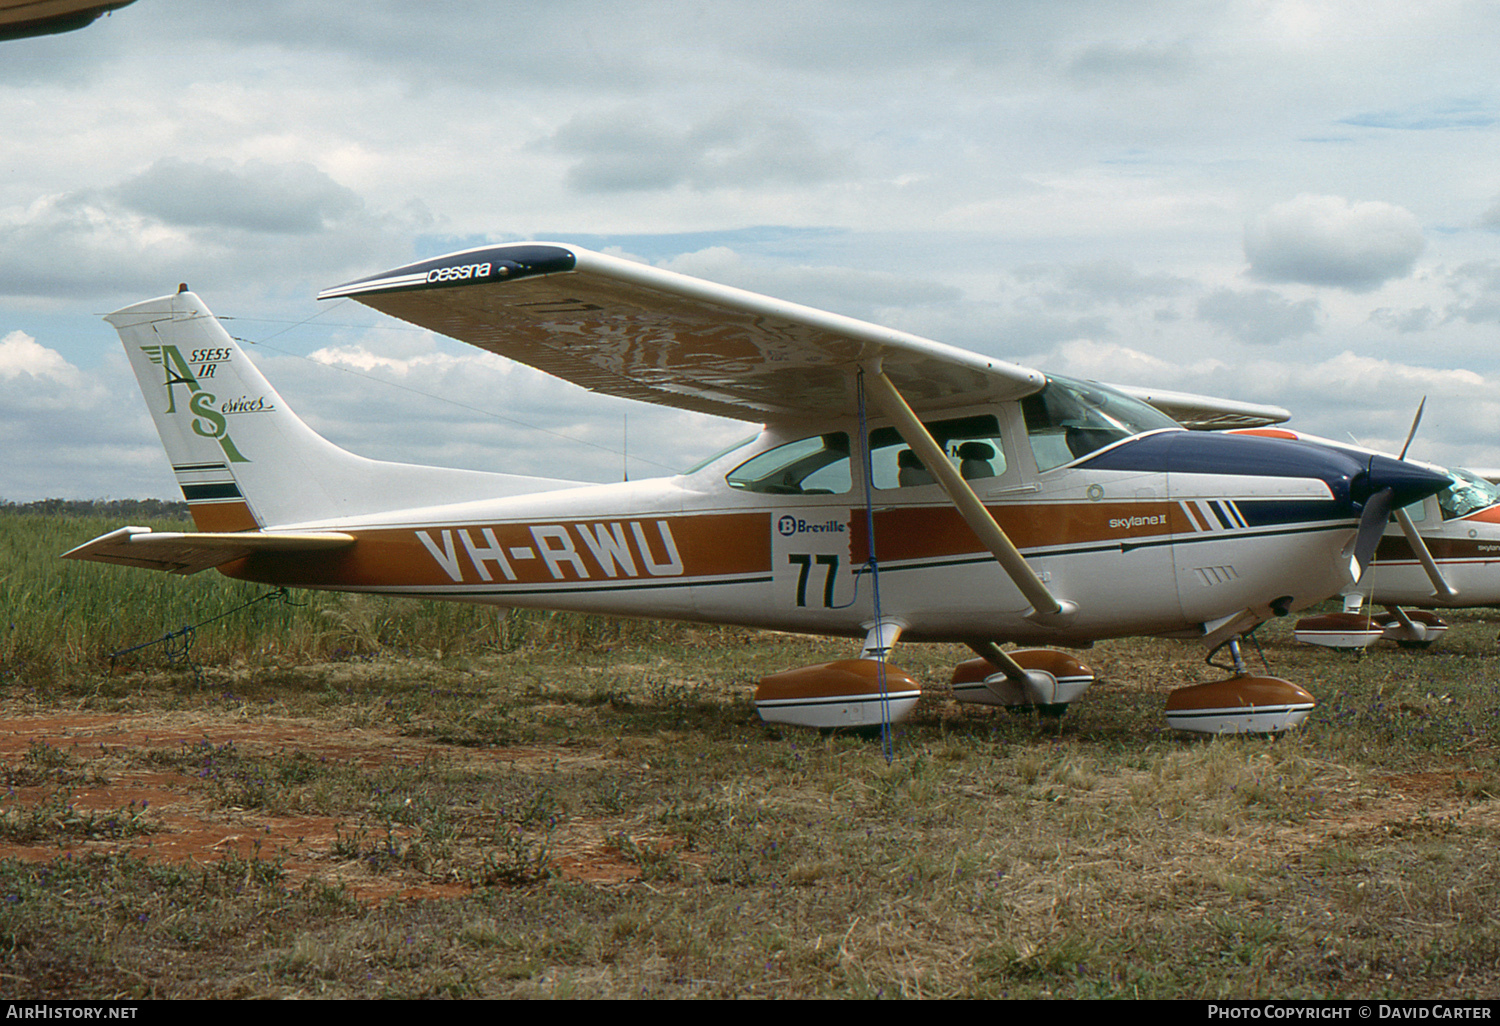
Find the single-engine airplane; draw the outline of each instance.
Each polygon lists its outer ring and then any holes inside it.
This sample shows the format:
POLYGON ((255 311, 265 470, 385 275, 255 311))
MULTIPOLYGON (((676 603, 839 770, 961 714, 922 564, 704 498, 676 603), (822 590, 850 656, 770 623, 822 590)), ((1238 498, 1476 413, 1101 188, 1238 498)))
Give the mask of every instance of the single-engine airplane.
MULTIPOLYGON (((1342 649, 1359 649, 1383 639, 1414 649, 1428 648, 1447 631, 1447 624, 1432 609, 1500 607, 1500 489, 1478 471, 1422 465, 1449 478, 1443 490, 1395 510, 1363 576, 1343 591, 1343 611, 1302 618, 1293 629, 1297 641, 1342 649), (1383 615, 1369 611, 1377 604, 1384 609, 1383 615)), ((1371 450, 1278 427, 1257 427, 1237 433, 1295 439, 1329 446, 1358 456, 1372 454, 1371 450)))
MULTIPOLYGON (((1135 635, 1196 636, 1215 652, 1261 622, 1341 592, 1368 559, 1392 505, 1406 506, 1446 486, 1449 478, 1395 459, 1344 453, 1292 440, 1187 431, 1152 407, 1105 386, 1069 380, 860 321, 560 243, 519 243, 466 250, 326 289, 319 298, 352 298, 386 313, 605 393, 764 424, 757 438, 677 477, 603 484, 386 463, 358 457, 319 437, 295 415, 195 294, 182 290, 111 313, 199 532, 171 534, 124 526, 64 555, 190 575, 205 569, 268 584, 730 624, 863 639, 860 657, 769 675, 755 693, 764 720, 820 727, 869 726, 901 718, 918 699, 919 684, 886 660, 897 640, 965 642, 981 656, 955 671, 955 695, 980 703, 1066 707, 1094 678, 1074 656, 1050 650, 1002 650, 1001 643, 1086 647, 1098 639, 1135 635)), ((1281 730, 1302 722, 1314 699, 1294 683, 1240 673, 1226 680, 1174 690, 1166 706, 1171 725, 1204 732, 1281 730)), ((1179 415, 1244 417, 1245 405, 1176 395, 1179 415)))

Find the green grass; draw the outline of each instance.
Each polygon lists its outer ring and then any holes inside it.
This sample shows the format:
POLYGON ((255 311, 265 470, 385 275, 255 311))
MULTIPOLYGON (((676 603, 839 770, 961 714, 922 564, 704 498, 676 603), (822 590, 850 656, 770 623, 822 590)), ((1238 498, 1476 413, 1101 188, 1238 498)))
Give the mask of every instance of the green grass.
POLYGON ((1167 730, 1161 712, 1169 688, 1218 676, 1187 643, 1141 640, 1102 644, 1084 655, 1101 679, 1061 722, 954 704, 942 683, 967 652, 953 646, 902 646, 894 659, 930 688, 912 721, 898 728, 889 764, 878 742, 761 725, 750 696, 764 673, 849 655, 849 644, 739 631, 298 594, 296 606, 257 606, 200 630, 190 670, 149 649, 111 671, 111 646, 141 641, 182 617, 221 611, 257 592, 205 573, 185 580, 46 557, 114 525, 0 518, 11 629, 0 663, 0 695, 9 718, 92 710, 190 737, 168 743, 34 743, 1 766, 0 842, 44 847, 43 862, 0 857, 0 967, 13 998, 270 997, 836 997, 1457 998, 1492 995, 1500 984, 1500 753, 1495 627, 1480 614, 1458 614, 1444 642, 1427 654, 1381 647, 1360 658, 1292 644, 1284 621, 1261 632, 1272 672, 1306 685, 1321 702, 1305 728, 1280 738, 1194 738, 1167 730), (248 838, 269 823, 333 822, 326 845, 242 847, 193 863, 151 857, 178 829, 155 805, 83 812, 67 796, 144 769, 164 776, 205 819, 233 824, 248 838), (50 620, 33 595, 73 595, 93 613, 50 620), (329 755, 349 738, 387 743, 388 759, 329 755), (292 740, 255 743, 234 732, 251 726, 292 740), (585 862, 614 868, 603 880, 578 871, 585 862), (355 885, 388 885, 389 897, 371 899, 355 885))
MULTIPOLYGON (((161 666, 241 665, 264 669, 310 662, 366 659, 376 654, 451 657, 545 645, 576 649, 685 636, 679 625, 524 610, 500 610, 461 603, 430 603, 363 595, 311 592, 281 593, 276 589, 229 579, 211 571, 185 577, 57 558, 65 551, 123 524, 117 517, 24 514, 0 506, 0 682, 75 687, 84 674, 161 666)), ((192 530, 189 521, 136 519, 137 525, 165 531, 192 530)))

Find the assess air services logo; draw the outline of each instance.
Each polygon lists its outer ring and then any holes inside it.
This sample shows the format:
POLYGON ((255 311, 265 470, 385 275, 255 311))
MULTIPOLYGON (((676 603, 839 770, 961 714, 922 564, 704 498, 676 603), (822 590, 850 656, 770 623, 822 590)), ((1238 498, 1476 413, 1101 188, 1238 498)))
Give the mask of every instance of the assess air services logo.
POLYGON ((186 388, 186 411, 193 416, 192 431, 202 437, 212 439, 218 443, 231 463, 251 462, 236 447, 229 433, 227 416, 242 413, 270 412, 275 405, 263 396, 253 398, 242 396, 220 402, 215 394, 204 387, 201 380, 212 378, 219 363, 228 363, 233 356, 230 348, 192 349, 186 359, 176 345, 165 344, 158 346, 141 346, 152 363, 164 369, 164 385, 168 394, 167 414, 178 413, 179 388, 186 388))

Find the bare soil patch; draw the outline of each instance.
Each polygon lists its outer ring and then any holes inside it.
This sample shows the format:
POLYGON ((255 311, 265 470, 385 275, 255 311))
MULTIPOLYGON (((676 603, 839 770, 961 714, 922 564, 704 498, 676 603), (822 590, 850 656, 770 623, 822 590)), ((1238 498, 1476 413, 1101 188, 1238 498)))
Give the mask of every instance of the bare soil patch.
MULTIPOLYGON (((105 840, 70 838, 23 843, 0 841, 0 856, 43 863, 69 850, 125 850, 147 861, 209 863, 231 856, 279 860, 291 883, 317 876, 364 900, 449 897, 470 891, 469 884, 435 882, 424 875, 370 871, 360 859, 341 859, 333 853, 338 831, 351 825, 337 816, 279 815, 256 809, 224 808, 210 798, 202 781, 186 770, 149 768, 130 761, 131 752, 232 744, 245 754, 302 753, 316 760, 332 760, 365 766, 415 765, 437 758, 458 769, 550 767, 593 760, 573 749, 539 746, 476 749, 415 739, 390 730, 342 728, 307 720, 236 721, 217 719, 201 712, 128 715, 74 712, 30 715, 0 714, 0 762, 15 766, 40 744, 69 757, 70 769, 51 780, 11 787, 6 800, 31 807, 63 793, 68 807, 103 815, 134 806, 143 807, 153 830, 136 836, 105 840)), ((609 825, 597 821, 571 820, 554 837, 551 870, 563 878, 602 884, 618 883, 639 876, 639 866, 605 849, 600 840, 609 825)))

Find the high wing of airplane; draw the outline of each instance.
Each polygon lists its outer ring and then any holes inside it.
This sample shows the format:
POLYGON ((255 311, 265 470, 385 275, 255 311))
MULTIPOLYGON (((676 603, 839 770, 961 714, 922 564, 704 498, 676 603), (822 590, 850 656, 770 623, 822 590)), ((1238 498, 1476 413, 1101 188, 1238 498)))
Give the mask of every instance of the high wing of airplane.
MULTIPOLYGON (((1483 471, 1422 465, 1449 478, 1442 491, 1394 510, 1364 574, 1343 592, 1344 608, 1341 612, 1303 618, 1294 627, 1294 637, 1301 642, 1343 649, 1363 648, 1382 638, 1408 648, 1427 648, 1440 638, 1448 626, 1432 609, 1500 607, 1500 491, 1483 471), (1372 612, 1378 604, 1385 612, 1372 612)), ((1374 451, 1284 428, 1257 428, 1241 433, 1309 441, 1360 456, 1374 451)))
POLYGON ((72 31, 86 27, 102 15, 132 4, 134 0, 20 0, 0 0, 0 41, 72 31))
POLYGON ((1151 405, 1167 415, 1184 427, 1194 430, 1228 430, 1245 429, 1282 423, 1290 419, 1291 413, 1284 408, 1229 400, 1188 393, 1135 386, 1113 385, 1117 390, 1151 405))
MULTIPOLYGON (((559 243, 521 243, 466 250, 330 288, 320 298, 346 298, 606 393, 761 423, 757 438, 681 476, 604 485, 369 461, 326 442, 296 416, 195 294, 182 290, 111 313, 200 534, 119 529, 64 555, 187 574, 207 569, 267 584, 743 625, 863 640, 854 658, 768 674, 755 697, 765 720, 821 727, 867 726, 900 718, 920 696, 920 684, 887 660, 898 640, 965 642, 980 656, 955 670, 954 692, 962 701, 1067 707, 1094 677, 1076 657, 1047 648, 1005 649, 1002 644, 1085 647, 1099 639, 1135 635, 1193 636, 1214 652, 1265 620, 1339 593, 1367 561, 1392 503, 1404 507, 1446 486, 1449 478, 1398 460, 1339 452, 1294 440, 1187 431, 1149 406, 1102 385, 1053 376, 880 326, 559 243)), ((1240 674, 1172 692, 1166 709, 1173 726, 1202 731, 1286 729, 1306 717, 1314 699, 1294 683, 1240 674)))

